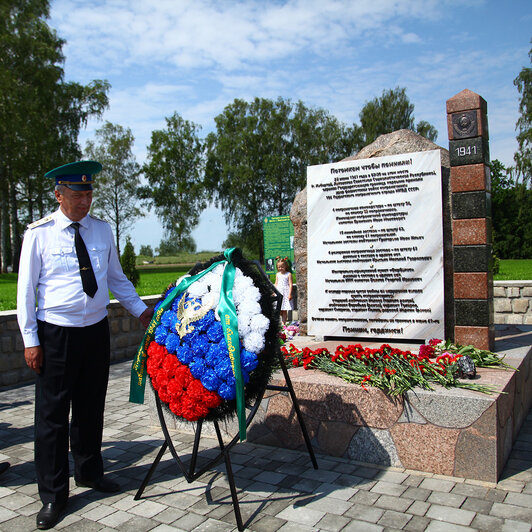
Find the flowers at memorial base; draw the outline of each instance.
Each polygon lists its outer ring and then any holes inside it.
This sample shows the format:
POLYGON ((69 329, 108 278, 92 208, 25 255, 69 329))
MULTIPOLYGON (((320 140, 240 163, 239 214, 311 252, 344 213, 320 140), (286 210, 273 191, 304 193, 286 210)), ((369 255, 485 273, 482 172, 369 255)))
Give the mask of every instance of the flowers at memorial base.
POLYGON ((281 330, 279 334, 280 339, 285 342, 291 340, 299 334, 299 321, 294 321, 289 324, 283 324, 281 330))
POLYGON ((366 391, 368 386, 374 386, 393 396, 400 395, 417 386, 426 389, 432 390, 434 385, 440 385, 444 387, 460 387, 491 394, 494 390, 492 387, 458 380, 461 374, 458 360, 475 353, 477 366, 488 367, 500 366, 510 368, 499 355, 487 351, 479 350, 471 346, 459 346, 438 340, 422 346, 417 354, 408 350, 404 351, 383 343, 379 349, 364 347, 359 344, 344 346, 340 344, 332 354, 325 347, 313 350, 307 347, 299 349, 292 344, 282 346, 281 350, 289 364, 294 367, 303 367, 307 369, 317 369, 339 377, 347 381, 361 385, 366 391))
POLYGON ((419 350, 419 354, 423 356, 427 355, 426 356, 430 357, 434 356, 435 350, 433 346, 429 345, 422 345, 419 350))
POLYGON ((477 367, 501 367, 514 370, 515 368, 504 362, 504 357, 490 351, 477 348, 471 345, 465 345, 455 344, 449 340, 429 339, 426 344, 420 347, 420 354, 423 349, 431 352, 430 357, 437 357, 446 353, 463 356, 469 356, 477 367))

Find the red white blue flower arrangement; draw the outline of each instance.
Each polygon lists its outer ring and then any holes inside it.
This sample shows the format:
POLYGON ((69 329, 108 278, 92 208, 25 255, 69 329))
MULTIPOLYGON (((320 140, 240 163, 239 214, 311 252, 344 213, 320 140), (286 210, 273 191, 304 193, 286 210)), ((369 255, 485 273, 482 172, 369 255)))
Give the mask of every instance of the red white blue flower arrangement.
MULTIPOLYGON (((162 313, 158 312, 176 287, 169 287, 156 306, 154 316, 159 315, 159 319, 154 321, 153 333, 146 350, 147 355, 146 368, 153 388, 164 405, 174 414, 180 418, 190 421, 219 419, 235 413, 237 406, 238 380, 230 353, 219 310, 224 290, 222 283, 225 268, 224 255, 220 255, 203 264, 196 265, 189 273, 192 277, 206 272, 183 292, 177 295, 162 313)), ((236 310, 241 381, 244 388, 244 401, 249 405, 253 399, 262 394, 273 370, 273 363, 278 352, 278 318, 275 314, 272 296, 272 287, 268 280, 262 277, 253 264, 243 258, 239 250, 234 250, 230 260, 234 267, 234 279, 229 295, 236 310)))

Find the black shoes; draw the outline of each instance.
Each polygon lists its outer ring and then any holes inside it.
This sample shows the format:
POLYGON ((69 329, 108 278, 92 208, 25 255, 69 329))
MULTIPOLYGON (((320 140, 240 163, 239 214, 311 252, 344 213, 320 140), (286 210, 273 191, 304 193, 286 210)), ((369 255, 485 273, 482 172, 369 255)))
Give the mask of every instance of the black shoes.
POLYGON ((119 492, 121 488, 120 488, 119 484, 109 479, 102 477, 103 478, 93 481, 87 481, 75 480, 76 486, 81 487, 88 487, 100 492, 108 493, 112 493, 119 492))
MULTIPOLYGON (((45 503, 37 516, 37 528, 41 530, 50 529, 56 525, 66 506, 66 503, 45 503)), ((76 485, 79 487, 88 487, 100 492, 111 493, 120 491, 120 487, 118 483, 104 477, 95 481, 85 481, 75 480, 76 485)))
POLYGON ((39 512, 37 516, 37 528, 41 530, 45 530, 54 527, 57 523, 64 509, 65 509, 66 503, 61 504, 59 503, 46 503, 39 512))

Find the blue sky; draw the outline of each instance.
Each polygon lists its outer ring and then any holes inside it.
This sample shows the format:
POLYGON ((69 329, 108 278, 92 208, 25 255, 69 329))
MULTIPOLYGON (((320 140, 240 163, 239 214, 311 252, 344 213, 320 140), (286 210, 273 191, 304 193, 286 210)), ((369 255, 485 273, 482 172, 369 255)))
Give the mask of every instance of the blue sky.
MULTIPOLYGON (((358 115, 364 104, 389 88, 404 87, 415 108, 415 121, 426 120, 438 128, 437 144, 448 148, 445 101, 467 87, 482 96, 488 104, 491 158, 511 165, 516 148, 515 123, 518 117, 518 93, 512 82, 523 66, 530 66, 528 55, 532 33, 532 3, 528 1, 437 0, 296 0, 292 1, 120 0, 52 0, 50 24, 65 41, 66 79, 86 84, 93 79, 106 79, 111 83, 110 106, 102 119, 130 128, 136 138, 134 151, 139 163, 144 161, 152 130, 165 128, 165 118, 175 113, 201 126, 203 136, 214 129, 214 117, 236 98, 250 100, 256 97, 301 100, 308 106, 324 108, 347 125, 359 121, 358 115)), ((199 250, 219 250, 227 232, 221 211, 210 206, 193 234, 199 250)), ((163 235, 159 221, 153 214, 137 222, 130 235, 137 250, 142 243, 156 247, 163 235)), ((91 121, 81 137, 82 146, 103 123, 91 121)))

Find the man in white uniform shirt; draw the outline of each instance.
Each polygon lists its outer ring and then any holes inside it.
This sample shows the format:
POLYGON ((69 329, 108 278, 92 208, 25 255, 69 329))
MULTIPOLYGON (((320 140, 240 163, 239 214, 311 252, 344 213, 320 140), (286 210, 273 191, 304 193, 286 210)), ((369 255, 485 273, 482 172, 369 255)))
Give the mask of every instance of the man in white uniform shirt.
POLYGON ((89 215, 92 198, 92 176, 101 170, 101 164, 93 161, 80 161, 56 168, 44 175, 56 179, 55 195, 60 208, 51 215, 28 226, 22 248, 18 281, 17 306, 18 320, 24 342, 26 363, 36 374, 35 429, 35 460, 39 492, 43 505, 37 516, 37 528, 42 529, 52 528, 57 522, 67 504, 69 485, 68 448, 70 444, 75 466, 74 476, 76 484, 105 492, 114 492, 120 489, 118 484, 104 476, 101 452, 103 415, 110 363, 110 342, 106 308, 109 302, 109 289, 131 314, 139 318, 145 328, 149 323, 152 313, 142 301, 122 270, 117 253, 111 228, 107 223, 89 215), (71 404, 72 416, 69 432, 69 412, 71 404))

